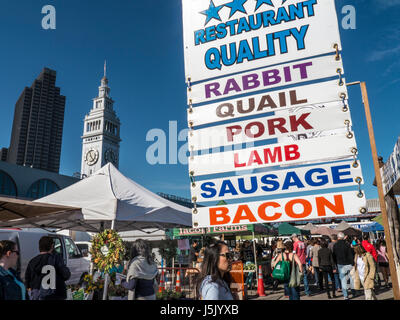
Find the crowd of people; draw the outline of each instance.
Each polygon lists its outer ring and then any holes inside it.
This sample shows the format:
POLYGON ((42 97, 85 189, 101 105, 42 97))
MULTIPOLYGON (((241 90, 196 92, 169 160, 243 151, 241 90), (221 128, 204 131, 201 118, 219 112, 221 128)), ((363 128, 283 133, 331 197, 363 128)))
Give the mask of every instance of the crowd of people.
MULTIPOLYGON (((302 273, 304 292, 307 296, 311 296, 310 282, 317 288, 317 293, 326 292, 328 299, 335 298, 338 292, 342 292, 344 300, 349 299, 349 293, 354 297, 358 297, 358 291, 363 288, 366 300, 377 299, 374 290, 375 286, 380 280, 378 272, 382 272, 385 287, 389 287, 389 267, 385 240, 379 239, 373 245, 369 240, 369 235, 365 234, 360 238, 347 236, 340 232, 329 237, 314 238, 302 241, 299 236, 293 234, 290 240, 285 241, 279 240, 272 243, 273 252, 272 265, 275 265, 281 259, 281 253, 285 252, 286 254, 293 253, 300 270, 302 273)), ((300 287, 296 288, 296 291, 287 289, 287 285, 285 283, 285 295, 294 300, 299 299, 300 287)), ((287 259, 292 260, 292 257, 288 256, 287 259)), ((277 283, 275 280, 275 289, 277 283)))
MULTIPOLYGON (((16 272, 19 253, 18 247, 15 242, 7 240, 0 241, 0 300, 63 300, 67 299, 67 288, 66 283, 71 275, 69 268, 65 265, 61 255, 54 251, 54 242, 52 237, 44 236, 39 241, 39 255, 30 260, 24 275, 24 282, 16 272)), ((155 300, 158 289, 158 284, 156 278, 158 274, 158 269, 151 253, 151 249, 148 243, 142 239, 138 239, 133 243, 131 251, 131 259, 125 268, 118 269, 119 265, 114 268, 126 275, 121 281, 121 285, 128 290, 128 300, 155 300)))
MULTIPOLYGON (((311 285, 317 289, 318 293, 326 292, 328 299, 336 297, 338 292, 342 292, 344 300, 348 300, 350 294, 354 297, 358 296, 357 291, 363 288, 366 300, 375 300, 376 296, 374 291, 376 280, 380 281, 378 271, 382 273, 385 286, 389 286, 389 268, 385 242, 382 238, 373 244, 369 241, 368 234, 364 234, 362 239, 349 237, 341 233, 327 237, 304 239, 295 234, 285 241, 276 238, 264 246, 246 241, 232 249, 223 241, 218 241, 205 247, 199 248, 198 241, 193 241, 190 251, 191 267, 199 269, 195 289, 198 299, 209 300, 230 300, 238 298, 238 292, 230 290, 232 280, 230 272, 233 262, 240 260, 244 263, 255 262, 254 258, 270 255, 271 275, 274 289, 283 283, 285 295, 291 300, 300 300, 301 281, 305 295, 312 295, 311 285), (275 269, 289 270, 274 279, 275 269), (296 277, 302 280, 296 281, 296 277)), ((19 253, 17 243, 8 240, 0 241, 0 300, 66 300, 66 281, 70 278, 70 273, 61 256, 54 251, 54 245, 52 237, 42 237, 39 242, 39 254, 30 261, 23 282, 17 274, 16 269, 19 253), (43 268, 50 266, 55 272, 55 279, 45 279, 43 268)), ((150 247, 146 241, 138 240, 133 243, 130 261, 123 272, 126 276, 121 285, 130 291, 128 300, 154 300, 157 289, 157 266, 152 257, 150 247)))
MULTIPOLYGON (((381 281, 378 272, 382 273, 385 287, 390 287, 388 259, 385 241, 381 238, 371 244, 368 234, 364 234, 361 238, 347 236, 340 231, 337 235, 306 239, 294 234, 288 240, 276 239, 264 245, 257 245, 255 249, 250 241, 239 244, 234 248, 229 248, 226 243, 220 241, 216 244, 205 248, 203 263, 200 266, 200 275, 197 288, 198 297, 202 299, 221 300, 234 298, 236 294, 226 290, 230 286, 229 266, 234 262, 240 260, 244 263, 254 260, 254 252, 258 258, 262 256, 267 252, 271 252, 270 257, 271 270, 273 270, 283 261, 296 270, 300 275, 303 290, 305 295, 310 296, 315 292, 319 294, 325 292, 328 298, 336 298, 340 292, 345 300, 360 296, 359 291, 363 289, 366 300, 376 300, 375 289, 376 284, 381 281)), ((299 300, 301 291, 300 281, 292 283, 292 276, 282 280, 273 279, 274 272, 263 276, 273 280, 273 289, 276 290, 279 285, 283 284, 285 296, 292 300, 299 300)))

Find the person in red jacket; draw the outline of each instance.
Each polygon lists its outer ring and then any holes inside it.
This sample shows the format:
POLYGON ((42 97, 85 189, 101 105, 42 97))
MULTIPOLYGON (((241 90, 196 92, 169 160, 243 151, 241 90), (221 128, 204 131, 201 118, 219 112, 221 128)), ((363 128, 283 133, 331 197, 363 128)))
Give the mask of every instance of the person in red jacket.
POLYGON ((378 272, 378 266, 377 262, 378 256, 377 252, 374 246, 374 245, 369 242, 369 235, 368 233, 364 233, 362 239, 363 237, 362 246, 363 248, 372 255, 375 262, 375 271, 376 269, 375 276, 375 280, 376 284, 380 287, 381 280, 378 272))
POLYGON ((369 241, 369 237, 368 233, 364 233, 363 236, 362 247, 363 245, 364 249, 372 255, 375 261, 376 262, 377 262, 378 256, 375 248, 369 241))

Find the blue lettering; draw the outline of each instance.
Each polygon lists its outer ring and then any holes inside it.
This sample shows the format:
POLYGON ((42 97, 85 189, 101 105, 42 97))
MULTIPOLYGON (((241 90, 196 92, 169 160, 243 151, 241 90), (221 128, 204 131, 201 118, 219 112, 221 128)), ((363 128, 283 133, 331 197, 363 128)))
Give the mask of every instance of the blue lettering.
POLYGON ((303 5, 302 3, 298 3, 296 7, 296 4, 293 4, 289 6, 289 12, 290 18, 291 20, 295 20, 297 16, 297 18, 302 19, 304 18, 304 14, 303 5))
POLYGON ((216 29, 217 31, 217 36, 220 40, 221 39, 225 38, 227 34, 226 25, 224 24, 219 24, 216 29))
POLYGON ((251 31, 247 21, 245 17, 242 17, 239 21, 237 32, 237 34, 239 34, 243 32, 244 31, 248 32, 251 31))
POLYGON ((207 193, 201 193, 201 196, 205 198, 212 198, 216 196, 216 190, 213 188, 211 187, 215 187, 215 184, 211 182, 208 182, 201 184, 201 190, 207 192, 209 192, 209 194, 207 193))
POLYGON ((276 22, 279 24, 283 22, 281 21, 289 22, 290 20, 290 19, 287 12, 285 7, 280 7, 278 10, 276 18, 276 22))
POLYGON ((252 30, 256 30, 260 28, 262 24, 262 14, 260 13, 256 14, 258 15, 253 15, 249 16, 249 23, 252 30), (257 23, 254 22, 255 18, 256 16, 257 18, 257 23))
POLYGON ((252 38, 253 49, 254 53, 254 58, 257 59, 263 58, 268 56, 268 51, 266 50, 260 51, 259 44, 259 38, 257 37, 253 37, 255 38, 252 38))
POLYGON ((274 174, 268 174, 261 177, 261 182, 266 185, 271 185, 271 187, 267 187, 265 186, 261 187, 262 190, 268 192, 275 191, 280 187, 279 182, 270 179, 278 179, 278 177, 274 174))
POLYGON ((290 29, 286 29, 288 30, 283 30, 275 33, 274 36, 275 39, 279 39, 280 47, 280 51, 282 54, 288 52, 287 43, 287 37, 290 36, 290 29))
POLYGON ((231 181, 229 180, 223 180, 221 187, 221 189, 219 195, 221 197, 225 195, 227 193, 229 193, 233 195, 238 195, 238 193, 234 187, 231 181))
POLYGON ((245 178, 239 178, 238 180, 239 190, 244 194, 249 194, 253 193, 257 191, 257 186, 258 186, 257 182, 257 178, 253 176, 254 177, 250 177, 251 186, 250 190, 247 190, 245 186, 244 179, 245 178))
POLYGON ((239 44, 238 54, 237 63, 242 63, 244 59, 247 59, 249 61, 255 60, 252 54, 252 52, 248 43, 247 40, 241 40, 239 44))
POLYGON ((304 40, 309 27, 309 25, 305 25, 301 27, 300 31, 299 31, 295 28, 293 28, 290 30, 292 34, 296 40, 297 44, 297 48, 298 50, 302 50, 305 49, 305 42, 304 40))
POLYGON ((221 54, 222 62, 225 66, 229 66, 234 64, 236 60, 236 43, 230 43, 229 46, 229 54, 230 58, 228 58, 227 47, 226 45, 222 45, 221 48, 221 54))
POLYGON ((235 26, 238 22, 237 18, 236 20, 233 20, 226 22, 227 23, 225 24, 229 26, 230 36, 236 35, 235 34, 235 26))
POLYGON ((342 179, 341 180, 341 176, 347 176, 351 175, 351 171, 340 172, 340 170, 349 169, 350 169, 350 163, 349 165, 335 166, 331 168, 332 175, 334 184, 346 183, 350 183, 354 180, 352 178, 342 179))
POLYGON ((297 175, 296 172, 288 172, 285 178, 285 180, 282 187, 282 190, 286 190, 290 188, 288 187, 295 186, 298 188, 304 188, 304 186, 297 175), (293 182, 291 181, 293 178, 293 182))
POLYGON ((312 169, 306 172, 305 176, 305 180, 308 185, 316 187, 318 186, 322 186, 327 184, 329 180, 327 175, 320 175, 316 177, 317 179, 318 180, 313 180, 313 174, 316 173, 320 173, 322 174, 327 172, 324 169, 320 168, 314 168, 316 169, 312 169))
POLYGON ((208 69, 212 70, 215 69, 221 69, 221 59, 219 51, 217 48, 211 48, 206 52, 205 57, 205 63, 208 69))
POLYGON ((203 29, 201 30, 195 31, 195 44, 196 46, 200 44, 201 43, 205 43, 206 41, 205 36, 204 38, 205 33, 203 29))
POLYGON ((206 36, 207 42, 212 41, 216 39, 215 30, 215 26, 211 26, 207 28, 206 29, 206 36))

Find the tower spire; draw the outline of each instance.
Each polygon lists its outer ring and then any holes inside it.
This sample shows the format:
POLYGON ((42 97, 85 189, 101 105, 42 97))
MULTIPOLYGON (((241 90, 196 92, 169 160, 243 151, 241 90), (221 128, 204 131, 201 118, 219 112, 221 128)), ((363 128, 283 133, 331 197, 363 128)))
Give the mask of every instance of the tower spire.
POLYGON ((106 61, 105 59, 104 66, 104 78, 106 78, 106 61))

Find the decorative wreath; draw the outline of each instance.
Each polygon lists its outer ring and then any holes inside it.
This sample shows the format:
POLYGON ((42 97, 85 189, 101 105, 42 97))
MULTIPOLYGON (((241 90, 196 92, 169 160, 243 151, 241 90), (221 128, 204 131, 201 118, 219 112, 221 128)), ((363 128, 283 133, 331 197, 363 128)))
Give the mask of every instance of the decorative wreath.
POLYGON ((90 251, 92 261, 94 265, 98 270, 102 271, 107 272, 115 266, 122 259, 125 252, 125 246, 124 246, 121 238, 115 230, 107 229, 102 232, 94 236, 92 240, 92 245, 90 251))

